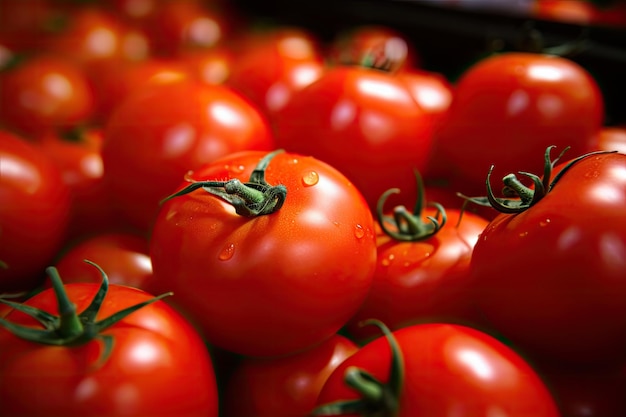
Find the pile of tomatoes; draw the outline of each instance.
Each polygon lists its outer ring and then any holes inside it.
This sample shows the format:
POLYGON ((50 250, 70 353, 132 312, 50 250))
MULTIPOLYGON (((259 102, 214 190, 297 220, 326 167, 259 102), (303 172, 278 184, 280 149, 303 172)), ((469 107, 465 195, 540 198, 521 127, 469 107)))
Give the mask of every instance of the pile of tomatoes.
POLYGON ((0 416, 276 417, 321 415, 575 417, 626 416, 626 126, 605 124, 604 101, 597 80, 575 61, 538 50, 495 52, 471 62, 457 81, 426 68, 410 38, 392 27, 368 25, 347 28, 330 42, 301 27, 256 22, 225 0, 118 0, 83 2, 67 0, 0 0, 0 416))

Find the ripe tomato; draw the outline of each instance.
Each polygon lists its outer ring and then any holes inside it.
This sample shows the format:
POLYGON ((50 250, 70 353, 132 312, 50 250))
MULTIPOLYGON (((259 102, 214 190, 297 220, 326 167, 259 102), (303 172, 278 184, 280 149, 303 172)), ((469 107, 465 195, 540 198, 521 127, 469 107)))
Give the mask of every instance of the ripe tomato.
POLYGON ((103 147, 104 177, 112 197, 114 206, 129 223, 143 231, 149 231, 156 216, 159 201, 171 193, 180 183, 185 173, 229 153, 242 150, 272 150, 274 144, 268 124, 258 109, 240 95, 227 87, 207 84, 186 77, 150 83, 131 94, 115 109, 105 128, 105 142, 103 147))
POLYGON ((102 279, 96 269, 83 261, 88 260, 97 264, 106 271, 111 283, 145 289, 145 283, 153 276, 148 242, 144 237, 127 232, 107 232, 91 236, 72 244, 64 250, 55 263, 57 269, 63 278, 65 283, 88 282, 98 282, 102 279))
POLYGON ((108 62, 135 61, 145 59, 150 53, 148 40, 145 34, 121 21, 117 16, 104 8, 96 5, 73 8, 66 16, 67 26, 49 39, 47 50, 64 56, 78 63, 86 69, 89 74, 108 62))
POLYGON ((419 56, 412 43, 404 34, 389 26, 375 25, 360 25, 344 30, 337 35, 331 44, 327 55, 333 64, 353 65, 372 64, 377 67, 382 66, 395 70, 414 68, 419 67, 419 56))
POLYGON ((41 310, 37 320, 17 308, 0 321, 0 415, 30 417, 95 416, 138 416, 217 417, 217 388, 211 360, 203 340, 182 316, 165 303, 140 290, 124 286, 86 283, 64 285, 59 281, 25 302, 25 306, 41 310), (24 326, 24 331, 15 330, 15 325, 24 326), (142 308, 134 310, 125 310, 133 306, 142 308), (62 318, 53 316, 63 312, 62 318))
POLYGON ((541 160, 537 157, 549 146, 557 146, 560 150, 570 145, 572 154, 579 155, 597 149, 597 135, 603 121, 604 113, 603 99, 597 83, 584 69, 572 61, 564 58, 540 54, 511 52, 494 55, 477 63, 463 74, 456 85, 454 97, 447 117, 435 137, 435 158, 440 158, 447 170, 446 178, 452 181, 456 190, 468 194, 484 194, 485 177, 490 166, 495 163, 494 178, 500 178, 509 173, 521 171, 538 172, 542 169, 541 160))
POLYGON ((621 153, 626 154, 626 125, 619 126, 608 126, 602 128, 599 134, 599 144, 598 148, 601 150, 610 151, 617 151, 621 153))
POLYGON ((343 172, 359 189, 373 209, 381 194, 390 188, 397 187, 403 190, 402 203, 410 204, 416 197, 415 182, 412 176, 413 170, 423 171, 430 155, 434 121, 430 113, 421 105, 404 73, 400 72, 393 74, 374 69, 355 66, 338 66, 328 70, 316 81, 294 94, 286 106, 274 116, 277 145, 290 151, 313 156, 326 162, 343 172))
POLYGON ((43 270, 52 260, 63 245, 66 233, 71 205, 70 192, 54 162, 39 148, 23 139, 5 131, 0 131, 0 258, 3 265, 0 269, 0 292, 31 291, 43 281, 43 270))
MULTIPOLYGON (((196 322, 211 344, 236 353, 253 356, 268 356, 292 353, 320 343, 335 334, 358 309, 370 288, 376 257, 373 217, 361 194, 339 171, 318 159, 291 153, 267 153, 258 151, 244 151, 223 157, 194 171, 185 185, 196 187, 206 180, 226 181, 231 185, 237 180, 248 181, 253 169, 258 169, 249 181, 255 184, 264 183, 257 176, 266 169, 266 181, 274 187, 252 185, 277 197, 251 206, 277 209, 273 213, 253 216, 243 207, 234 208, 226 199, 231 199, 234 205, 246 200, 238 193, 258 194, 240 187, 232 194, 215 195, 202 189, 169 199, 161 207, 151 238, 151 254, 155 279, 152 291, 170 290, 176 292, 176 300, 172 300, 196 322)), ((222 187, 218 187, 210 191, 220 192, 222 187)))
MULTIPOLYGON (((556 167, 561 176, 543 197, 534 204, 518 213, 500 214, 485 228, 474 248, 471 267, 475 280, 475 295, 478 307, 486 319, 521 350, 532 357, 554 362, 581 365, 589 363, 623 361, 626 357, 626 283, 623 278, 626 272, 626 223, 624 215, 626 206, 626 155, 617 152, 586 156, 565 170, 562 165, 556 167)), ((548 169, 546 177, 552 178, 548 169)))
POLYGON ((103 180, 103 163, 101 154, 103 135, 102 128, 92 128, 79 129, 72 131, 51 133, 45 134, 36 142, 43 150, 56 164, 61 172, 64 181, 70 190, 72 201, 72 207, 67 239, 73 239, 107 230, 120 229, 122 226, 110 207, 110 199, 103 180))
POLYGON ((229 19, 205 2, 196 0, 180 0, 176 1, 163 1, 158 3, 154 11, 150 13, 145 22, 145 26, 150 42, 150 48, 155 54, 165 56, 175 56, 186 50, 195 49, 208 49, 222 43, 232 29, 229 19))
POLYGON ((515 352, 494 338, 473 328, 453 324, 431 323, 411 326, 393 332, 388 338, 380 337, 362 347, 338 366, 329 377, 319 396, 316 410, 312 415, 358 415, 367 416, 390 415, 399 417, 482 416, 497 415, 523 417, 557 417, 559 413, 550 393, 537 373, 515 352))
POLYGON ((400 192, 395 188, 382 196, 377 209, 378 221, 377 246, 377 263, 371 290, 367 298, 348 324, 348 329, 351 335, 361 340, 376 334, 372 326, 363 327, 358 324, 366 319, 377 318, 393 331, 414 323, 437 321, 471 323, 478 319, 475 313, 471 291, 472 285, 469 267, 473 248, 480 234, 489 222, 477 215, 454 208, 445 208, 437 203, 426 207, 422 187, 418 186, 420 195, 413 211, 401 205, 389 210, 383 206, 391 192, 400 192))
POLYGON ((344 336, 336 335, 319 345, 300 353, 276 358, 243 358, 235 367, 224 388, 223 405, 223 417, 276 417, 305 417, 309 415, 326 380, 335 368, 348 357, 358 351, 358 346, 344 336))
POLYGON ((247 34, 251 38, 240 41, 241 45, 235 48, 237 59, 232 68, 227 84, 239 91, 254 102, 263 111, 270 117, 284 107, 294 93, 315 81, 321 76, 325 69, 324 63, 318 40, 311 34, 302 29, 285 27, 258 34, 247 34))
POLYGON ((94 97, 86 75, 80 67, 64 58, 50 54, 38 54, 15 67, 0 73, 0 123, 25 135, 36 137, 55 129, 62 128, 70 128, 82 123, 90 121, 94 111, 94 97))

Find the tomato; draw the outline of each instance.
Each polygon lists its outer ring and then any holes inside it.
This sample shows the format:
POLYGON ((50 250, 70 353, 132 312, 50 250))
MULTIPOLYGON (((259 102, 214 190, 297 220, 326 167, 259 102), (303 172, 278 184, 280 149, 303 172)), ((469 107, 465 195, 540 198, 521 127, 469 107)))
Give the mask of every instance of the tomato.
POLYGON ((61 172, 65 184, 69 187, 72 199, 72 207, 68 232, 68 239, 78 238, 103 231, 123 228, 121 224, 110 208, 110 199, 103 180, 103 164, 101 151, 102 147, 103 133, 101 128, 86 128, 73 131, 46 134, 39 139, 37 143, 43 150, 56 164, 61 172))
POLYGON ((178 57, 177 62, 181 62, 186 65, 190 73, 200 80, 208 84, 225 84, 229 77, 235 64, 236 58, 234 53, 230 48, 224 47, 215 47, 207 50, 199 50, 185 51, 178 57))
POLYGON ((274 118, 277 146, 294 152, 313 156, 326 162, 343 172, 359 189, 373 209, 381 194, 391 187, 403 189, 402 202, 409 204, 416 199, 415 183, 412 176, 413 170, 423 171, 429 158, 431 150, 434 120, 430 113, 419 103, 407 75, 400 72, 393 74, 374 69, 354 66, 338 66, 328 70, 316 81, 294 94, 289 102, 274 118))
POLYGON ((315 158, 284 152, 244 151, 228 155, 194 171, 177 194, 162 205, 151 236, 151 255, 155 280, 151 290, 158 292, 166 288, 178 294, 175 303, 193 319, 211 344, 236 353, 252 356, 270 356, 287 354, 308 348, 329 338, 341 328, 361 305, 371 285, 376 256, 373 217, 360 192, 336 169, 315 158), (233 195, 220 187, 192 190, 207 181, 226 181, 233 195), (253 183, 250 187, 238 186, 236 180, 253 183))
POLYGON ((175 56, 183 51, 191 49, 207 49, 222 43, 232 29, 231 23, 225 16, 205 2, 194 0, 160 1, 155 9, 147 18, 146 29, 152 49, 156 55, 175 56))
POLYGON ((140 89, 147 84, 189 76, 191 70, 183 62, 172 59, 163 59, 151 57, 141 61, 110 63, 99 68, 97 75, 92 82, 97 104, 97 120, 105 126, 113 111, 133 92, 140 89))
POLYGON ((602 128, 599 134, 599 149, 607 151, 617 151, 626 154, 626 125, 616 126, 608 126, 602 128))
POLYGON ((230 75, 226 83, 242 93, 253 101, 263 111, 270 117, 284 107, 294 93, 315 81, 321 76, 325 69, 324 63, 318 40, 311 34, 302 29, 292 28, 278 28, 258 34, 248 34, 253 38, 241 41, 244 45, 234 48, 238 53, 230 75))
POLYGON ((435 202, 425 206, 423 186, 418 186, 419 197, 412 212, 402 205, 387 209, 384 204, 389 196, 401 190, 393 189, 381 196, 377 210, 378 221, 377 246, 377 264, 370 293, 364 303, 348 324, 349 333, 360 340, 376 334, 372 326, 362 327, 358 323, 370 318, 377 318, 393 331, 414 323, 431 321, 472 323, 478 319, 475 313, 471 292, 472 284, 469 267, 473 248, 480 234, 489 222, 477 215, 454 208, 447 208, 435 202))
POLYGON ((447 170, 445 178, 452 181, 452 188, 469 195, 481 195, 485 193, 485 177, 491 165, 495 163, 494 178, 500 178, 509 173, 518 171, 537 172, 542 169, 541 160, 537 157, 549 146, 555 145, 560 149, 570 145, 572 154, 579 155, 597 149, 597 135, 603 121, 604 113, 603 99, 597 83, 582 67, 568 59, 542 54, 510 52, 497 54, 480 61, 465 72, 458 81, 448 115, 435 137, 435 156, 447 170))
POLYGON ((62 128, 70 128, 89 121, 94 111, 94 96, 86 75, 80 67, 64 58, 50 54, 40 54, 27 60, 20 65, 0 73, 0 123, 25 135, 36 137, 55 129, 62 128))
POLYGON ((0 293, 6 292, 31 291, 43 281, 42 271, 54 258, 64 242, 68 225, 71 205, 70 192, 57 167, 50 157, 34 145, 19 137, 5 131, 0 131, 0 230, 0 260, 4 266, 0 268, 0 293))
POLYGON ((97 270, 83 261, 88 260, 97 264, 107 272, 111 284, 124 285, 144 289, 147 281, 152 278, 152 267, 149 255, 149 243, 144 237, 128 232, 105 232, 88 237, 72 244, 64 250, 55 263, 57 269, 63 278, 65 283, 88 282, 99 282, 101 278, 97 270))
POLYGON ((453 324, 431 323, 405 327, 385 337, 379 337, 342 362, 329 377, 320 394, 314 415, 329 415, 364 416, 393 415, 399 417, 477 416, 500 415, 523 417, 560 416, 550 393, 534 369, 514 351, 494 338, 473 328, 453 324))
MULTIPOLYGON (((566 363, 572 367, 601 362, 612 364, 626 360, 626 283, 623 279, 626 268, 626 223, 624 219, 626 200, 626 155, 618 153, 590 154, 569 166, 560 164, 553 170, 561 176, 555 181, 548 168, 546 177, 555 183, 536 202, 511 213, 500 213, 484 230, 474 248, 471 265, 472 273, 475 278, 475 294, 477 305, 485 318, 517 347, 530 356, 555 363, 566 363)), ((509 181, 513 189, 521 189, 509 181)))
MULTIPOLYGON (((138 416, 217 417, 217 388, 211 360, 203 340, 182 316, 164 302, 141 290, 124 286, 89 283, 62 285, 58 279, 51 289, 45 290, 26 301, 25 306, 43 311, 38 320, 16 309, 0 321, 0 415, 32 417, 91 416, 138 416), (60 310, 64 312, 62 318, 56 317, 60 310), (23 325, 23 331, 14 328, 23 325)), ((50 275, 56 272, 48 269, 50 275)))
POLYGON ((308 416, 327 378, 338 365, 358 350, 358 346, 344 336, 336 335, 319 345, 300 353, 276 358, 244 358, 235 367, 224 389, 223 404, 223 417, 246 417, 303 417, 308 416))
POLYGON ((384 66, 396 70, 419 67, 419 56, 414 46, 405 34, 389 26, 377 25, 368 25, 362 24, 341 31, 332 41, 327 55, 332 63, 337 64, 360 65, 365 63, 384 66))
POLYGON ((105 128, 105 142, 102 150, 104 166, 104 177, 111 193, 114 207, 130 224, 143 231, 149 231, 159 208, 158 203, 178 186, 186 173, 229 153, 242 150, 271 150, 275 145, 267 122, 258 109, 240 95, 227 87, 207 84, 187 77, 175 78, 147 84, 126 98, 113 112, 105 128))
POLYGON ((99 6, 95 5, 75 8, 66 14, 67 26, 50 38, 47 50, 53 53, 63 55, 85 67, 89 74, 107 62, 136 61, 144 59, 150 54, 148 39, 145 34, 121 21, 116 15, 99 6))

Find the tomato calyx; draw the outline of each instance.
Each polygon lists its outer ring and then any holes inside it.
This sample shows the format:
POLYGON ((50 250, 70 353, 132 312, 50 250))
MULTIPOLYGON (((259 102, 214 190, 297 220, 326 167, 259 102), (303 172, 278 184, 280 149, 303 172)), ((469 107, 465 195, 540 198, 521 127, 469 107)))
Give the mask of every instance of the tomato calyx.
POLYGON ((161 204, 173 198, 187 194, 199 188, 222 199, 233 206, 237 214, 247 217, 255 217, 273 213, 281 208, 286 198, 287 189, 283 184, 269 185, 265 179, 265 172, 272 159, 278 154, 285 151, 280 149, 265 155, 252 172, 248 181, 244 183, 235 178, 227 181, 198 181, 190 180, 191 184, 161 201, 161 204))
POLYGON ((550 146, 546 148, 544 156, 544 169, 543 178, 531 173, 519 171, 518 174, 525 176, 531 180, 533 184, 533 188, 524 185, 514 173, 507 174, 503 179, 504 187, 502 191, 505 198, 495 197, 491 184, 490 177, 495 165, 492 164, 488 172, 486 181, 487 197, 468 197, 458 192, 457 195, 469 202, 484 206, 491 207, 502 213, 511 214, 515 214, 523 212, 536 204, 551 191, 565 173, 575 164, 581 160, 593 155, 609 153, 614 153, 614 151, 598 151, 585 154, 573 159, 567 163, 551 181, 553 169, 569 148, 567 147, 552 161, 550 152, 556 146, 550 146))
POLYGON ((365 370, 354 366, 346 368, 344 376, 345 383, 360 394, 361 398, 353 400, 342 400, 321 405, 314 409, 310 416, 337 416, 347 414, 357 414, 367 417, 392 417, 397 415, 399 407, 399 401, 404 380, 404 360, 397 341, 388 327, 378 320, 370 319, 361 323, 361 325, 375 325, 382 331, 389 345, 391 352, 391 364, 387 383, 382 382, 365 370))
POLYGON ((396 188, 389 189, 382 194, 378 201, 376 211, 377 219, 384 233, 396 240, 401 241, 418 241, 427 239, 435 235, 445 224, 447 220, 447 216, 444 208, 441 204, 434 202, 427 204, 436 209, 436 216, 427 216, 428 222, 422 221, 422 215, 425 205, 425 195, 423 181, 419 172, 414 171, 417 184, 417 197, 415 205, 412 212, 402 205, 394 207, 392 216, 384 214, 384 206, 388 198, 392 194, 396 194, 401 191, 396 188))
POLYGON ((57 316, 40 309, 12 301, 5 298, 0 298, 0 302, 28 315, 38 321, 44 327, 41 329, 17 324, 0 317, 0 325, 19 338, 40 344, 60 346, 71 346, 83 344, 94 339, 100 339, 105 347, 99 361, 104 362, 111 353, 114 341, 112 335, 103 335, 102 332, 109 327, 120 321, 132 313, 173 293, 165 293, 119 311, 103 319, 96 321, 96 317, 106 296, 109 286, 108 276, 96 263, 86 260, 85 262, 97 268, 102 276, 102 282, 97 292, 88 307, 80 313, 77 312, 76 307, 69 298, 56 267, 50 267, 45 270, 52 282, 52 288, 57 300, 59 315, 57 316))

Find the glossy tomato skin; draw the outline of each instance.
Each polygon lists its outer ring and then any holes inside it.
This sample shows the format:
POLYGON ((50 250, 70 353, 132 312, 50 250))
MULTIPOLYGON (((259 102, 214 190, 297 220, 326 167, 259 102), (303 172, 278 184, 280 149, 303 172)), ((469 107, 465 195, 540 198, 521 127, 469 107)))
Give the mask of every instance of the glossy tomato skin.
POLYGON ((43 135, 36 143, 55 162, 61 173, 64 182, 70 190, 72 207, 67 239, 78 239, 96 233, 124 228, 122 224, 111 209, 110 197, 104 181, 104 170, 102 156, 103 131, 100 127, 94 127, 65 132, 56 132, 43 135))
POLYGON ((114 111, 105 128, 105 142, 103 148, 104 175, 114 206, 131 225, 145 232, 151 228, 159 207, 158 203, 178 186, 186 173, 229 153, 244 150, 270 150, 274 148, 274 143, 268 123, 257 108, 240 95, 227 87, 207 84, 183 76, 156 80, 127 97, 114 111))
MULTIPOLYGON (((162 416, 217 417, 217 389, 211 361, 202 339, 182 316, 161 300, 133 313, 103 332, 114 337, 113 348, 110 355, 101 366, 97 362, 102 352, 100 341, 94 340, 78 346, 46 346, 20 339, 0 328, 0 399, 2 403, 1 416, 37 417, 41 416, 58 417, 74 415, 88 416, 162 416)), ((150 294, 130 287, 111 285, 97 318, 101 319, 132 305, 153 298, 150 294)), ((79 312, 85 309, 97 291, 99 283, 66 284, 67 293, 79 312)), ((56 314, 56 299, 52 290, 48 289, 28 300, 27 304, 56 314)), ((10 321, 37 327, 37 323, 22 313, 12 312, 5 318, 10 321)))
POLYGON ((626 268, 626 223, 623 218, 626 201, 626 155, 615 153, 589 156, 572 166, 541 201, 527 210, 515 215, 500 214, 488 225, 475 246, 472 261, 472 273, 475 277, 477 306, 487 320, 518 347, 532 356, 557 363, 581 364, 624 361, 626 348, 626 286, 623 279, 626 268))
MULTIPOLYGON (((203 190, 170 199, 161 207, 151 238, 151 254, 155 279, 153 292, 161 292, 166 288, 178 294, 175 302, 193 318, 210 342, 221 348, 249 356, 271 356, 292 353, 322 342, 338 331, 357 310, 369 290, 375 265, 376 253, 373 218, 361 194, 342 174, 332 167, 314 158, 285 152, 274 156, 265 172, 268 184, 283 184, 288 189, 285 204, 274 213, 253 218, 239 216, 231 206, 203 190)), ((196 180, 237 178, 247 182, 252 170, 266 153, 258 151, 245 151, 226 156, 195 171, 190 178, 196 180)))
MULTIPOLYGON (((550 393, 537 373, 515 352, 494 338, 473 328, 453 324, 431 323, 410 326, 393 332, 402 353, 404 361, 404 380, 399 401, 398 417, 480 416, 496 413, 519 417, 558 417, 559 413, 550 393)), ((345 368, 355 366, 368 372, 382 382, 387 382, 391 360, 389 344, 383 336, 365 345, 339 365, 328 379, 318 398, 317 406, 335 401, 359 398, 358 394, 344 383, 345 368)))
POLYGON ((321 344, 298 354, 275 358, 244 358, 235 368, 225 387, 223 404, 224 408, 223 417, 237 417, 241 416, 254 417, 307 417, 316 402, 317 397, 327 378, 338 365, 358 350, 358 346, 344 336, 336 335, 321 344))
POLYGON ((129 232, 105 232, 90 236, 76 242, 64 250, 54 264, 65 283, 86 282, 97 283, 102 280, 99 271, 83 261, 88 260, 99 265, 107 273, 110 283, 144 289, 145 282, 152 278, 152 267, 149 255, 149 244, 145 237, 129 232))
MULTIPOLYGON (((466 212, 458 226, 460 210, 446 209, 447 223, 433 236, 424 240, 411 242, 399 241, 389 236, 379 229, 377 236, 377 264, 370 293, 360 309, 350 321, 348 327, 352 336, 362 340, 367 337, 380 335, 373 326, 360 326, 361 321, 373 318, 380 320, 392 330, 421 322, 439 321, 469 323, 478 320, 471 295, 472 282, 469 267, 473 248, 480 234, 489 222, 478 215, 466 212)), ((428 208, 424 211, 423 216, 437 216, 436 210, 428 208)))
POLYGON ((456 190, 468 194, 484 195, 486 175, 491 165, 495 165, 492 178, 499 179, 513 171, 542 172, 542 159, 537 157, 549 146, 555 146, 560 150, 570 145, 572 155, 580 155, 597 149, 597 134, 603 121, 604 113, 603 99, 597 83, 582 67, 572 61, 555 56, 514 52, 494 55, 479 62, 467 70, 456 83, 455 94, 447 117, 435 137, 435 155, 448 170, 446 178, 455 180, 456 190))
MULTIPOLYGON (((423 171, 430 155, 433 129, 433 119, 418 102, 399 74, 395 76, 375 69, 349 66, 339 66, 326 71, 322 77, 293 95, 290 101, 274 118, 277 145, 290 151, 313 156, 330 164, 345 174, 358 188, 373 209, 381 194, 389 188, 396 187, 403 190, 402 198, 410 205, 415 199, 416 191, 413 170, 423 171)), ((395 196, 389 200, 396 200, 395 196)))
POLYGON ((86 75, 75 63, 57 55, 43 53, 29 59, 20 65, 4 72, 0 76, 0 123, 24 135, 35 138, 45 133, 61 128, 70 128, 89 121, 94 111, 94 95, 86 75))
POLYGON ((0 205, 0 259, 7 267, 0 269, 0 292, 31 291, 43 281, 43 269, 49 265, 63 245, 66 235, 71 207, 70 190, 64 182, 59 170, 51 158, 35 145, 22 138, 5 131, 0 131, 0 205))
POLYGON ((294 93, 318 79, 323 73, 326 67, 318 41, 314 35, 304 30, 293 28, 279 28, 274 30, 258 33, 249 33, 233 47, 237 57, 236 61, 226 83, 248 97, 266 114, 270 117, 285 106, 294 93))

